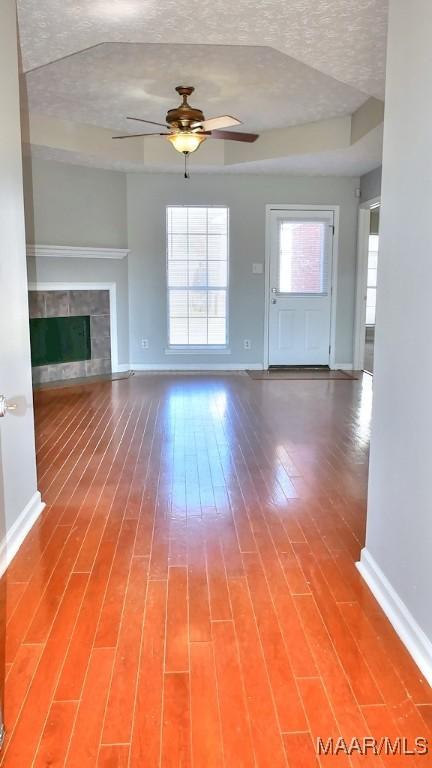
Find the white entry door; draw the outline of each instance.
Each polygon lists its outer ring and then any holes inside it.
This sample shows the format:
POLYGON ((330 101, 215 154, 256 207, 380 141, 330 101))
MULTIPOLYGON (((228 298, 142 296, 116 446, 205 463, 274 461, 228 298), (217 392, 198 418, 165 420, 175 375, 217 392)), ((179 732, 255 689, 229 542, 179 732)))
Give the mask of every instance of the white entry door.
POLYGON ((334 225, 334 212, 329 210, 272 210, 270 214, 269 325, 269 365, 328 365, 330 356, 331 293, 332 258, 334 225))

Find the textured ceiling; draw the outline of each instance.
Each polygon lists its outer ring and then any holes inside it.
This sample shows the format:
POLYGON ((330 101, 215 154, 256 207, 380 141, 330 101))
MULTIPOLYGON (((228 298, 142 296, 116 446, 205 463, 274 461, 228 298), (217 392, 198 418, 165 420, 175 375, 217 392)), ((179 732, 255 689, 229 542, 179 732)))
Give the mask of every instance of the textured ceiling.
MULTIPOLYGON (((204 110, 207 117, 228 113, 240 117, 244 129, 263 133, 268 129, 308 124, 352 114, 371 96, 383 98, 388 0, 177 0, 18 0, 18 17, 23 69, 27 76, 22 98, 32 113, 81 125, 90 125, 121 132, 134 131, 135 126, 124 118, 129 114, 162 122, 167 109, 179 102, 173 88, 180 83, 197 87, 190 103, 204 110)), ((307 155, 295 155, 289 144, 279 146, 279 159, 262 159, 218 169, 202 156, 191 159, 200 171, 252 173, 275 172, 353 174, 379 165, 380 137, 372 131, 370 142, 358 142, 352 147, 325 153, 317 146, 307 155)), ((115 153, 105 153, 71 142, 53 135, 49 133, 36 142, 33 153, 70 162, 121 168, 125 170, 160 170, 147 161, 139 166, 117 163, 115 153), (63 151, 56 139, 66 141, 63 151)), ((165 161, 164 170, 178 170, 174 159, 165 161)))
POLYGON ((367 98, 365 94, 268 47, 198 45, 193 47, 193 56, 186 45, 138 44, 119 44, 101 45, 28 73, 27 84, 29 107, 31 112, 122 131, 152 131, 152 126, 142 126, 126 121, 125 116, 130 115, 163 122, 167 110, 180 102, 173 86, 180 84, 195 85, 196 91, 189 101, 200 107, 208 117, 231 113, 241 119, 248 130, 262 130, 299 124, 353 113, 367 98))
MULTIPOLYGON (((381 162, 383 126, 381 125, 355 144, 344 149, 274 159, 270 159, 228 166, 202 165, 199 154, 190 156, 190 166, 192 176, 198 173, 235 174, 270 174, 319 175, 360 176, 378 166, 381 162)), ((32 145, 31 150, 32 157, 74 164, 128 172, 143 172, 142 163, 121 162, 112 160, 105 161, 98 156, 32 145)), ((163 166, 146 165, 145 172, 182 173, 182 160, 173 153, 173 160, 163 166)))
POLYGON ((33 68, 99 43, 115 41, 126 42, 269 46, 367 94, 383 97, 384 79, 387 0, 236 0, 99 0, 18 0, 18 14, 24 71, 33 68))

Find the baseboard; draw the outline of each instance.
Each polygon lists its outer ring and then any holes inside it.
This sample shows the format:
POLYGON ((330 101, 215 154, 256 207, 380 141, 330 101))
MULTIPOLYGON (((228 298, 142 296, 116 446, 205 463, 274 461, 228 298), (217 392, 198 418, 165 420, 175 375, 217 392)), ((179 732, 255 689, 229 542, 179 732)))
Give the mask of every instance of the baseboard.
POLYGON ((356 564, 360 573, 375 597, 401 640, 428 682, 432 687, 432 644, 414 618, 368 550, 364 548, 361 553, 361 560, 356 564))
POLYGON ((22 511, 17 519, 5 536, 0 544, 0 575, 3 574, 18 551, 25 538, 41 513, 45 506, 41 499, 40 491, 37 491, 30 500, 22 511))
POLYGON ((137 371, 190 371, 226 371, 263 370, 263 363, 176 363, 171 363, 158 364, 154 363, 130 363, 129 369, 137 371))
POLYGON ((353 370, 353 364, 351 363, 332 363, 329 367, 333 370, 338 370, 349 371, 353 370))
POLYGON ((120 363, 112 366, 112 373, 120 373, 130 371, 131 367, 129 363, 120 363))

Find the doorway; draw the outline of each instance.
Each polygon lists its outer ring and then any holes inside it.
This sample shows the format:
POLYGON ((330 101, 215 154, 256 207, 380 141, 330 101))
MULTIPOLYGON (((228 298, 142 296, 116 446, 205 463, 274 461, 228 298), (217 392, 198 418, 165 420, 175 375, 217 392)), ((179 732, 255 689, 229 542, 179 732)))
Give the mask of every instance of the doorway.
POLYGON ((374 355, 376 311, 377 269, 378 265, 379 249, 380 201, 376 199, 364 204, 359 211, 358 267, 357 274, 357 298, 355 348, 355 368, 366 372, 372 375, 374 370, 374 355))
POLYGON ((305 208, 292 206, 268 208, 267 231, 266 313, 267 323, 266 334, 265 367, 280 366, 330 366, 332 326, 332 290, 334 259, 333 248, 336 211, 312 206, 305 208))

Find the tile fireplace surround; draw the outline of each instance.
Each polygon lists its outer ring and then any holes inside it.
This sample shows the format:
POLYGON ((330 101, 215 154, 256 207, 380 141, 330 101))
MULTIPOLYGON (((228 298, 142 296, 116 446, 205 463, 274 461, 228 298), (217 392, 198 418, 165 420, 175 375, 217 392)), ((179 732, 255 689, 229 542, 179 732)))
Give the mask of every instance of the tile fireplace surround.
POLYGON ((29 312, 30 318, 42 318, 89 315, 90 319, 91 345, 91 359, 75 362, 54 364, 32 367, 33 383, 40 383, 111 373, 110 311, 110 295, 108 290, 30 290, 29 295, 29 312))

